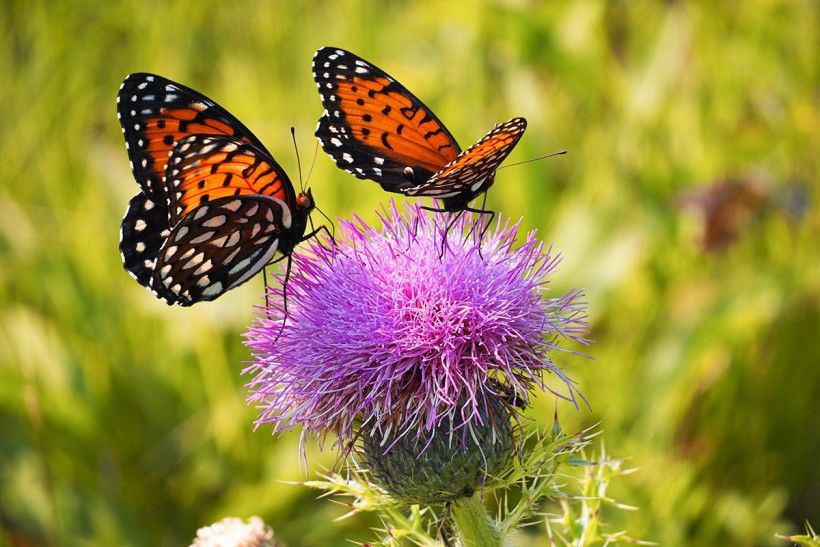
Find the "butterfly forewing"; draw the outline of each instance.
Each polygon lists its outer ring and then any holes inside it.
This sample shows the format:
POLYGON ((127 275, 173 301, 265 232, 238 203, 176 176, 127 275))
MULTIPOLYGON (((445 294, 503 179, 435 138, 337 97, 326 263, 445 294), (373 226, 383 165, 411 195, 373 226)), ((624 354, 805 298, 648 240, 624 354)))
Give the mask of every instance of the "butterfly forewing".
POLYGON ((438 198, 447 198, 461 194, 472 196, 486 189, 492 183, 495 172, 523 135, 527 125, 525 118, 515 118, 497 126, 478 142, 460 155, 423 184, 405 190, 406 194, 416 196, 426 196, 438 198))
POLYGON ((276 252, 282 232, 291 227, 291 214, 287 204, 276 198, 257 195, 241 195, 218 198, 199 207, 176 225, 158 253, 152 279, 152 286, 165 301, 186 306, 202 300, 213 300, 228 290, 241 284, 257 273, 269 262, 276 252))
POLYGON ((325 110, 315 132, 323 148, 334 160, 338 166, 360 178, 367 178, 380 183, 386 190, 398 192, 428 178, 456 158, 460 151, 457 142, 441 121, 418 99, 403 86, 376 66, 345 50, 327 47, 317 51, 313 61, 313 73, 325 110), (412 168, 409 177, 406 167, 412 168))
POLYGON ((117 111, 125 139, 132 171, 143 192, 157 200, 165 196, 163 181, 169 155, 179 140, 194 134, 228 135, 245 140, 264 150, 263 146, 243 124, 218 104, 192 89, 157 75, 144 73, 135 73, 126 77, 120 88, 117 99, 117 111))
POLYGON ((270 155, 245 142, 228 137, 200 135, 195 135, 181 139, 170 158, 166 177, 169 190, 170 215, 172 225, 201 206, 221 197, 257 194, 276 198, 284 203, 293 203, 295 198, 292 185, 284 171, 270 155))

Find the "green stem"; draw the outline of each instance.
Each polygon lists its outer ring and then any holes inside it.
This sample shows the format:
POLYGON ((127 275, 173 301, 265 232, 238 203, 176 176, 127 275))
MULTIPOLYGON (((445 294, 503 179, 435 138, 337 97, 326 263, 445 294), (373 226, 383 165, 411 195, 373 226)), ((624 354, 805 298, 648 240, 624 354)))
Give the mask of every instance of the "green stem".
POLYGON ((451 504, 451 513, 463 543, 464 547, 496 547, 500 545, 500 537, 486 511, 478 494, 474 494, 472 497, 461 499, 451 504))

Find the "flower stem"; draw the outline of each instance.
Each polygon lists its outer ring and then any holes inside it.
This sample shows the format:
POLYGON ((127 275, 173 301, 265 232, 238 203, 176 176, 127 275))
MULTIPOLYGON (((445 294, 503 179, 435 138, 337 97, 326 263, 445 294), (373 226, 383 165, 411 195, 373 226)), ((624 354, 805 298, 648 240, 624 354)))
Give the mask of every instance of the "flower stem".
POLYGON ((475 494, 469 498, 463 498, 452 504, 450 509, 464 547, 496 547, 500 545, 500 538, 483 505, 479 495, 475 494))

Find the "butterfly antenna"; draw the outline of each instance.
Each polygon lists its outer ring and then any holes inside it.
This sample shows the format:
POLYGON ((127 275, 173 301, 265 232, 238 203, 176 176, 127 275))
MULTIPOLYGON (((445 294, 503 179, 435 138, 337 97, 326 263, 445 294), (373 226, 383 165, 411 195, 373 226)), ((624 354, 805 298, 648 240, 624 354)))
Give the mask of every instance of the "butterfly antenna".
POLYGON ((297 166, 300 184, 301 190, 304 191, 304 181, 302 177, 301 163, 295 136, 295 129, 292 125, 290 129, 297 161, 297 166))
POLYGON ((306 178, 306 185, 308 182, 312 174, 316 161, 318 150, 319 141, 316 139, 313 158, 312 161, 311 165, 306 178))
POLYGON ((510 164, 505 165, 498 168, 499 170, 505 168, 524 164, 540 160, 559 155, 563 155, 567 154, 567 150, 562 150, 557 152, 556 152, 542 156, 527 160, 510 164))

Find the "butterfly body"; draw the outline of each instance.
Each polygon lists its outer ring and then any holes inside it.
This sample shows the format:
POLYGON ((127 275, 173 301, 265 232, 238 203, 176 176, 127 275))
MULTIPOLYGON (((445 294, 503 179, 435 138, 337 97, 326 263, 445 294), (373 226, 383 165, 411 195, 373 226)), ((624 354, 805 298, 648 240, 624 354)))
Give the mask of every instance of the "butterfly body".
POLYGON ((441 201, 443 211, 453 212, 467 210, 471 201, 491 187, 497 169, 520 139, 526 128, 526 119, 516 118, 497 126, 478 142, 463 152, 449 130, 418 98, 382 70, 350 52, 338 48, 326 47, 317 51, 313 63, 313 73, 325 110, 317 126, 316 135, 325 150, 339 167, 359 178, 377 181, 386 191, 413 196, 436 198, 441 201))
POLYGON ((260 142, 245 126, 219 105, 194 90, 153 74, 132 74, 125 79, 118 95, 118 111, 134 176, 141 190, 130 202, 121 226, 120 249, 124 267, 141 284, 167 303, 187 306, 219 297, 226 291, 245 282, 270 262, 276 253, 289 256, 296 244, 303 239, 309 216, 314 204, 310 190, 297 194, 286 174, 260 142))

